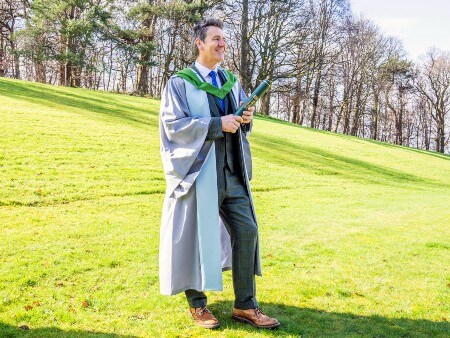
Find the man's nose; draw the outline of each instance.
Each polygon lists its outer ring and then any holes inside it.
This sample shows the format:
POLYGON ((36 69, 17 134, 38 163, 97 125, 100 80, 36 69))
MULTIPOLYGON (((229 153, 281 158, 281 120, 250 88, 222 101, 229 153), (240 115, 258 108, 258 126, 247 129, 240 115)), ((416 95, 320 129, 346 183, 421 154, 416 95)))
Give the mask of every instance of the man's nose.
POLYGON ((226 43, 224 39, 220 39, 219 42, 219 46, 225 46, 226 44, 226 43))

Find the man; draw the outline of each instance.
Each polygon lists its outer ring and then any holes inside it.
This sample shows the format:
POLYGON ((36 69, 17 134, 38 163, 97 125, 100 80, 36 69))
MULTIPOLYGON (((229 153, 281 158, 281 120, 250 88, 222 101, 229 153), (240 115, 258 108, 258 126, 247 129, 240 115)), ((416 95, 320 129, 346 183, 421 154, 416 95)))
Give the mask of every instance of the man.
POLYGON ((232 316, 235 320, 248 323, 258 328, 274 328, 280 325, 278 321, 265 315, 259 308, 256 298, 255 275, 261 275, 260 269, 257 225, 249 185, 251 174, 251 160, 247 138, 252 123, 254 107, 249 107, 242 117, 232 115, 246 97, 235 75, 217 66, 225 59, 226 43, 222 29, 222 21, 210 19, 198 23, 193 30, 198 57, 194 65, 179 72, 170 78, 162 96, 160 119, 161 151, 167 185, 162 217, 160 249, 160 279, 161 293, 169 295, 185 292, 192 316, 197 324, 206 328, 219 327, 219 322, 207 308, 205 290, 222 290, 222 271, 232 268, 235 301, 232 316))

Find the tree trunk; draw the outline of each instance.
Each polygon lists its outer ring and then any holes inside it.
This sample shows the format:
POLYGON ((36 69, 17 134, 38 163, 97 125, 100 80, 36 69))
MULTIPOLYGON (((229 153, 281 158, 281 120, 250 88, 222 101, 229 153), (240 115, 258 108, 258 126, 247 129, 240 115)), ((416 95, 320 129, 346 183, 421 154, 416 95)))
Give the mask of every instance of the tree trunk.
POLYGON ((268 116, 270 113, 270 94, 268 94, 266 93, 261 99, 261 109, 260 113, 268 116))
POLYGON ((120 62, 120 67, 121 85, 121 89, 122 93, 125 93, 126 91, 127 72, 123 65, 123 62, 120 62))
MULTIPOLYGON (((180 28, 178 27, 180 26, 178 21, 175 21, 171 35, 168 39, 169 39, 168 52, 164 59, 160 61, 164 62, 162 81, 161 81, 160 86, 158 86, 158 82, 155 87, 156 89, 157 87, 158 93, 161 93, 163 88, 164 88, 171 74, 169 73, 170 71, 170 65, 173 61, 174 57, 174 53, 176 46, 177 38, 176 40, 176 35, 180 28)), ((151 90, 150 94, 153 98, 153 94, 151 90)))
POLYGON ((292 122, 296 124, 299 124, 300 120, 301 110, 300 104, 301 106, 301 78, 297 78, 294 92, 292 112, 292 122))
MULTIPOLYGON (((62 61, 58 61, 58 83, 61 87, 66 85, 66 77, 67 79, 66 70, 66 63, 61 60, 62 61)), ((66 43, 65 39, 63 35, 60 35, 60 54, 65 55, 63 54, 67 54, 64 52, 66 43)))
POLYGON ((319 73, 317 75, 314 87, 313 102, 313 109, 311 117, 310 126, 310 127, 314 128, 315 126, 317 112, 319 96, 319 91, 321 83, 321 77, 320 70, 319 73))
POLYGON ((334 80, 333 83, 330 83, 329 96, 329 104, 328 119, 328 123, 326 129, 327 131, 331 131, 332 129, 332 124, 334 107, 335 95, 334 80))
POLYGON ((350 131, 350 122, 351 108, 353 105, 352 100, 353 102, 353 97, 350 96, 350 102, 346 101, 343 112, 344 118, 343 133, 348 135, 350 131))
POLYGON ((74 75, 73 82, 75 87, 81 87, 81 79, 82 69, 81 65, 77 65, 79 66, 74 67, 74 75))
POLYGON ((35 63, 35 75, 36 81, 42 83, 46 83, 46 69, 45 65, 42 61, 38 61, 36 62, 35 63))
POLYGON ((356 101, 354 109, 355 113, 354 114, 352 123, 350 131, 351 136, 357 136, 358 134, 359 129, 360 125, 360 121, 364 107, 366 105, 363 104, 362 95, 362 81, 359 81, 359 84, 356 93, 356 101))
POLYGON ((68 86, 73 86, 72 80, 73 78, 73 66, 71 61, 67 61, 65 65, 65 85, 68 86))
POLYGON ((135 91, 138 95, 142 96, 147 93, 148 93, 148 77, 149 67, 144 63, 149 61, 149 56, 147 52, 142 52, 139 58, 139 63, 137 69, 137 79, 135 91))
POLYGON ((243 0, 242 7, 241 28, 242 26, 241 33, 240 63, 241 83, 242 87, 245 93, 249 93, 250 85, 251 80, 249 74, 249 47, 248 26, 249 22, 248 17, 248 0, 243 0))
POLYGON ((5 41, 3 34, 2 35, 0 31, 0 77, 5 77, 6 70, 5 53, 5 41))
MULTIPOLYGON (((148 87, 149 79, 149 65, 151 56, 150 51, 146 48, 142 48, 139 59, 138 63, 137 72, 137 79, 135 89, 135 93, 142 96, 148 93, 149 85, 148 87)), ((156 15, 151 16, 153 17, 143 20, 142 24, 142 28, 144 32, 141 36, 141 42, 148 45, 150 43, 154 41, 155 26, 157 19, 156 15)), ((154 3, 151 0, 150 3, 154 3)))
POLYGON ((16 50, 16 45, 14 41, 13 36, 15 32, 15 24, 13 19, 13 23, 10 31, 11 37, 9 40, 9 44, 11 49, 11 53, 13 57, 13 65, 14 63, 13 72, 13 77, 17 79, 21 78, 20 77, 20 71, 19 58, 18 54, 16 50))
POLYGON ((19 56, 15 51, 15 44, 13 44, 14 48, 13 51, 14 51, 13 55, 14 63, 14 78, 16 79, 20 79, 20 63, 19 56))
POLYGON ((374 140, 377 140, 378 136, 378 117, 379 103, 379 99, 378 92, 377 94, 374 90, 374 104, 372 110, 372 115, 371 134, 370 138, 374 140))
POLYGON ((441 153, 444 153, 445 145, 445 129, 444 116, 441 116, 441 118, 439 120, 437 131, 437 145, 436 150, 441 153))
POLYGON ((398 114, 395 114, 395 118, 396 138, 396 144, 401 145, 403 145, 403 121, 404 109, 403 94, 403 90, 399 88, 399 107, 398 114))

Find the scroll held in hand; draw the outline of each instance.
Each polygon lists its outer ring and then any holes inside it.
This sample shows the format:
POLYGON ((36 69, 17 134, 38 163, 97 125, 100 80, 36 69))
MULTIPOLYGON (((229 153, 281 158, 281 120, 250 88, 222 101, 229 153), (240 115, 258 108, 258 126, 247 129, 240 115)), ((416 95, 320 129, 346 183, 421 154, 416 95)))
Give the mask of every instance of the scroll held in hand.
POLYGON ((243 112, 249 107, 254 105, 266 91, 270 89, 271 83, 268 79, 266 79, 258 86, 244 102, 237 110, 234 114, 234 115, 238 116, 242 116, 243 112))

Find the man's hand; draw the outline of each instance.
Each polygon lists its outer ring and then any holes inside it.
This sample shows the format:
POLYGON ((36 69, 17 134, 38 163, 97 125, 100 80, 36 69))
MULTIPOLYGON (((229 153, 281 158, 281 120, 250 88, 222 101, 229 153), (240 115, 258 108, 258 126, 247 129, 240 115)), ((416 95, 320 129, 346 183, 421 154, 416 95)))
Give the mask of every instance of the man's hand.
MULTIPOLYGON (((250 106, 252 107, 247 107, 247 110, 244 111, 242 116, 243 120, 242 124, 243 123, 248 124, 246 123, 251 123, 254 114, 255 108, 254 106, 250 106)), ((243 101, 241 101, 240 104, 241 106, 243 103, 243 101)))
POLYGON ((239 116, 234 116, 233 114, 229 114, 221 117, 222 127, 222 131, 225 132, 235 133, 239 127, 242 122, 243 124, 243 118, 239 116))

